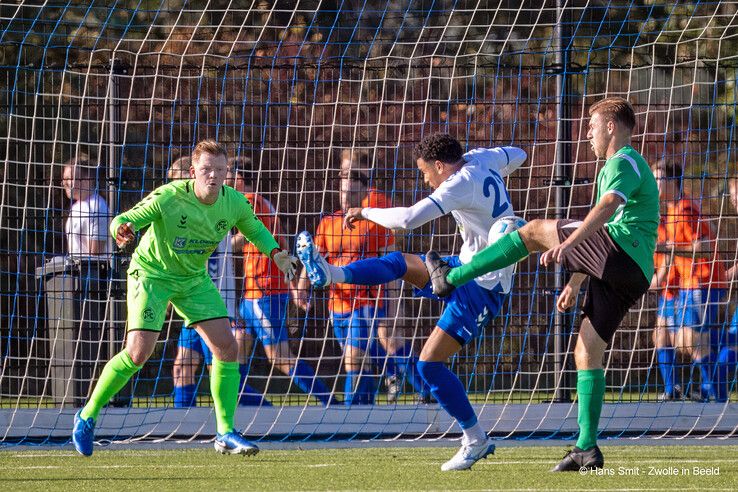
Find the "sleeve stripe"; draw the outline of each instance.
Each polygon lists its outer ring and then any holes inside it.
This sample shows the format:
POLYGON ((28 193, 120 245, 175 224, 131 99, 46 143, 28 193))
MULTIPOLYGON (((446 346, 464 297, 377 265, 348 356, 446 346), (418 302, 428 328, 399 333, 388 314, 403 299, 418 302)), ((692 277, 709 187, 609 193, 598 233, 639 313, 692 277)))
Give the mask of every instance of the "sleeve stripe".
POLYGON ((603 195, 603 197, 608 194, 615 194, 621 198, 623 199, 624 203, 627 203, 627 197, 621 192, 617 190, 607 190, 603 195))
POLYGON ((504 147, 500 147, 502 151, 503 151, 505 155, 507 160, 506 164, 507 166, 510 162, 510 158, 508 153, 505 149, 504 147))
POLYGON ((626 160, 630 163, 639 179, 641 178, 641 174, 638 168, 637 164, 633 158, 625 154, 618 154, 614 157, 618 158, 622 158, 626 160))
POLYGON ((428 198, 437 206, 442 213, 442 214, 446 215, 446 213, 440 205, 435 199, 430 196, 428 198))

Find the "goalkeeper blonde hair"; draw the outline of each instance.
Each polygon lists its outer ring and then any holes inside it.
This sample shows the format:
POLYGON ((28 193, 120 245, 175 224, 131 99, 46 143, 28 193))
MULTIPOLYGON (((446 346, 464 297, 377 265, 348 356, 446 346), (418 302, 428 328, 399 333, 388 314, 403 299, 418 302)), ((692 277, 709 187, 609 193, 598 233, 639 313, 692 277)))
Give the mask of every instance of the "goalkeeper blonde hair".
POLYGON ((207 139, 199 142, 193 151, 191 157, 193 164, 198 161, 200 156, 205 153, 215 156, 223 155, 224 157, 228 156, 226 147, 222 144, 213 139, 207 139))

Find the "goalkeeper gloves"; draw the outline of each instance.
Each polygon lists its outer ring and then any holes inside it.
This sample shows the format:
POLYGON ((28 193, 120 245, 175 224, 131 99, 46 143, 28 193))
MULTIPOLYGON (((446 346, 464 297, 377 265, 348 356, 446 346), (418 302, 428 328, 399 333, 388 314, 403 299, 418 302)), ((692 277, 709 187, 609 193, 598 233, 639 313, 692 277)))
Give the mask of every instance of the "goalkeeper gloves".
POLYGON ((297 258, 290 255, 287 251, 281 250, 273 254, 272 258, 279 270, 285 274, 285 279, 289 282, 293 280, 296 274, 297 262, 297 258))

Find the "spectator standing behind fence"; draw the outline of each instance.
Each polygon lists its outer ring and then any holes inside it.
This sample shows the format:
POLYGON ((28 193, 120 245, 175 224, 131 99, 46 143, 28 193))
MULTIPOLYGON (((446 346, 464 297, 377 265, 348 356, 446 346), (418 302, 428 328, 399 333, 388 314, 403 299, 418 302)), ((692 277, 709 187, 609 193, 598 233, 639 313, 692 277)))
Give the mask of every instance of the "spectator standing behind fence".
MULTIPOLYGON (((403 345, 394 347, 398 352, 387 354, 382 344, 378 342, 378 325, 386 319, 387 311, 380 287, 337 282, 330 287, 328 307, 336 339, 342 349, 345 374, 344 387, 345 405, 374 404, 377 378, 374 374, 374 369, 385 370, 400 382, 405 374, 423 403, 429 400, 429 391, 425 386, 416 367, 417 358, 403 345)), ((314 243, 325 256, 329 264, 341 267, 362 259, 375 257, 394 251, 394 236, 389 229, 365 220, 359 220, 355 228, 349 229, 344 227, 345 214, 349 209, 361 206, 368 197, 368 177, 359 170, 351 170, 341 174, 340 195, 341 209, 322 218, 318 226, 314 243)), ((301 274, 298 292, 308 292, 309 272, 306 267, 301 274)), ((393 306, 397 293, 395 288, 392 293, 387 296, 393 306)), ((379 208, 387 208, 389 201, 385 198, 381 204, 373 204, 379 208)), ((379 284, 384 289, 395 280, 390 278, 390 282, 379 284)))
MULTIPOLYGON (((382 348, 388 355, 387 363, 388 375, 386 379, 387 399, 389 403, 396 402, 402 390, 404 375, 418 391, 417 396, 419 402, 427 403, 431 401, 429 389, 423 386, 422 380, 417 373, 416 365, 418 358, 413 350, 412 343, 403 336, 402 329, 397 327, 393 320, 397 314, 400 291, 399 281, 395 280, 385 285, 382 293, 387 305, 383 311, 384 317, 378 320, 376 336, 382 348)), ((343 148, 340 155, 340 168, 342 177, 348 176, 351 170, 367 173, 371 168, 368 153, 343 148)), ((361 202, 360 207, 388 208, 392 207, 391 197, 367 183, 368 188, 361 202)), ((395 242, 394 233, 390 230, 379 226, 375 226, 378 232, 388 238, 387 253, 395 251, 395 242)), ((381 360, 376 362, 383 368, 386 362, 381 360)), ((343 179, 342 184, 348 185, 343 179)), ((374 347, 376 352, 380 347, 374 347)))
MULTIPOLYGON (((677 383, 678 377, 674 374, 676 356, 675 341, 678 325, 676 321, 676 304, 679 293, 679 280, 677 270, 671 254, 657 252, 654 256, 654 262, 656 269, 650 288, 657 291, 658 295, 657 317, 653 332, 653 340, 656 351, 659 369, 664 385, 664 392, 659 396, 659 400, 666 401, 681 399, 683 395, 681 386, 677 383)), ((652 168, 660 193, 662 193, 665 177, 664 163, 660 162, 652 168)), ((665 220, 666 216, 662 213, 658 229, 657 245, 666 245, 666 233, 665 220)))
MULTIPOLYGON (((729 304, 733 309, 732 317, 725 328, 720 330, 720 336, 717 342, 719 349, 717 360, 717 387, 716 392, 717 396, 720 401, 727 401, 731 389, 735 383, 738 346, 738 308, 735 307, 735 301, 729 304)), ((737 212, 738 210, 738 177, 733 177, 728 180, 728 187, 730 202, 737 212)), ((735 263, 727 272, 727 278, 731 283, 738 281, 738 263, 735 263)), ((735 299, 736 293, 735 286, 730 290, 735 299)))
POLYGON ((74 298, 79 304, 75 310, 79 314, 74 321, 75 331, 66 333, 62 336, 76 347, 72 350, 61 349, 73 366, 73 394, 80 398, 88 396, 90 381, 94 378, 97 358, 113 349, 111 345, 103 343, 106 337, 105 322, 109 305, 109 272, 112 242, 107 230, 110 220, 107 202, 96 192, 99 184, 96 165, 86 156, 81 155, 66 162, 62 171, 62 184, 66 195, 72 202, 64 227, 67 245, 67 257, 74 260, 76 276, 74 298))
MULTIPOLYGON (((239 307, 240 319, 236 336, 242 356, 241 374, 243 381, 249 374, 252 341, 256 339, 262 344, 265 354, 275 369, 290 377, 291 381, 306 394, 314 396, 324 405, 338 402, 332 395, 330 389, 316 374, 313 368, 304 360, 295 356, 290 347, 287 320, 291 289, 294 293, 293 282, 287 281, 273 261, 240 233, 234 237, 234 251, 243 253, 243 293, 239 307)), ((229 160, 233 181, 231 186, 243 193, 252 205, 255 215, 274 236, 281 248, 286 249, 288 245, 281 233, 281 222, 273 205, 265 198, 255 192, 257 176, 251 160, 244 156, 229 160)))
POLYGON ((110 255, 112 248, 112 242, 108 233, 108 225, 110 221, 108 206, 106 202, 97 192, 96 169, 85 155, 66 161, 63 169, 62 182, 66 195, 73 201, 65 226, 68 254, 73 257, 99 256, 104 257, 110 255))
POLYGON ((701 374, 701 384, 698 391, 688 391, 692 398, 706 401, 711 398, 720 399, 716 394, 713 379, 715 359, 712 348, 711 338, 718 325, 719 303, 725 292, 725 266, 717 259, 715 233, 703 215, 699 203, 684 192, 681 167, 668 163, 663 166, 663 174, 659 197, 666 208, 664 223, 666 235, 664 243, 657 245, 657 252, 672 255, 679 279, 679 296, 676 307, 676 326, 675 346, 691 355, 694 368, 698 368, 701 374))

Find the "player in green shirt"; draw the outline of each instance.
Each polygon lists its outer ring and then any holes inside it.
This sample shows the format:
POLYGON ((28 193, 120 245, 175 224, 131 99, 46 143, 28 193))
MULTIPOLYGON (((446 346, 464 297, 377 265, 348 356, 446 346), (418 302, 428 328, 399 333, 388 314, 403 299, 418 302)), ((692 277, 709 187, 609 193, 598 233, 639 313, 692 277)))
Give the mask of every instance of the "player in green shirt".
POLYGON ((128 271, 127 294, 128 317, 126 347, 106 364, 87 404, 76 414, 72 439, 77 451, 86 456, 92 455, 95 422, 100 411, 142 366, 152 353, 161 330, 168 303, 183 317, 186 325, 196 328, 214 355, 210 379, 211 392, 214 402, 217 430, 215 449, 222 453, 251 455, 258 453, 258 447, 243 438, 234 428, 234 415, 237 404, 240 378, 237 343, 232 333, 225 304, 206 269, 207 259, 232 227, 236 227, 263 253, 269 256, 290 281, 294 276, 297 259, 280 249, 274 237, 256 217, 248 200, 240 193, 224 184, 227 171, 227 154, 225 148, 212 139, 199 142, 192 154, 191 180, 179 180, 159 187, 130 210, 114 218, 109 229, 119 247, 134 241, 136 231, 148 227, 133 255, 128 271))
POLYGON ((612 97, 602 100, 591 106, 589 127, 587 136, 597 157, 607 159, 598 175, 596 204, 583 221, 563 220, 533 220, 519 230, 505 236, 475 255, 469 263, 453 269, 448 267, 435 252, 429 252, 426 261, 435 294, 445 297, 455 288, 487 272, 498 270, 519 261, 534 252, 543 252, 539 261, 544 266, 557 262, 573 274, 557 300, 557 309, 562 312, 573 306, 583 280, 590 277, 580 330, 574 353, 577 370, 578 418, 580 434, 576 445, 552 471, 573 471, 603 467, 604 458, 596 443, 597 428, 604 398, 605 381, 602 361, 606 347, 630 307, 647 291, 654 269, 653 261, 659 220, 658 190, 653 174, 643 157, 630 146, 631 136, 636 124, 634 109, 626 99, 612 97))

